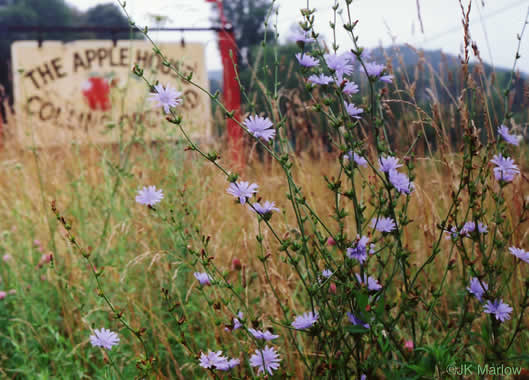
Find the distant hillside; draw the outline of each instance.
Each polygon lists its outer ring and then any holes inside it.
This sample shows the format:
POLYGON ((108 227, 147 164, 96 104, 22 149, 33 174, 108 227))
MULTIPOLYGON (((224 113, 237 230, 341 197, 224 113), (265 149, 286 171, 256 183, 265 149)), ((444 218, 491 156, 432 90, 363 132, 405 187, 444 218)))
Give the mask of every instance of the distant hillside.
MULTIPOLYGON (((394 47, 384 48, 378 48, 371 51, 372 57, 378 62, 390 62, 399 88, 403 89, 408 81, 413 84, 412 88, 415 101, 426 107, 432 100, 433 95, 440 104, 450 104, 461 95, 464 87, 462 67, 460 62, 460 58, 449 54, 445 54, 441 51, 416 50, 408 46, 399 45, 394 47)), ((476 86, 488 88, 483 92, 488 94, 487 102, 499 117, 503 114, 503 92, 508 86, 512 70, 504 68, 494 68, 485 62, 480 70, 477 60, 470 61, 469 69, 476 86), (488 91, 489 87, 493 91, 488 91)), ((522 111, 526 109, 529 104, 529 78, 526 73, 516 72, 510 94, 510 109, 521 118, 520 122, 526 119, 527 115, 521 115, 522 111)), ((408 99, 404 94, 404 99, 408 99)))
MULTIPOLYGON (((453 55, 443 53, 441 50, 425 50, 415 49, 406 45, 399 45, 391 47, 371 49, 371 58, 379 62, 391 62, 392 70, 395 76, 395 82, 401 90, 405 88, 404 84, 408 82, 413 83, 413 93, 415 101, 420 104, 425 105, 431 102, 433 95, 440 104, 448 104, 461 95, 463 88, 460 58, 453 55)), ((476 61, 472 61, 469 66, 469 70, 472 75, 477 86, 489 86, 496 89, 488 100, 495 110, 497 115, 501 115, 503 107, 503 91, 508 85, 510 78, 510 70, 503 68, 494 68, 485 62, 483 66, 484 80, 480 77, 476 61)), ((279 50, 280 64, 283 68, 279 79, 284 89, 299 88, 300 82, 296 69, 295 53, 299 51, 296 45, 280 45, 279 50)), ((511 110, 516 113, 525 109, 529 104, 529 79, 526 73, 516 73, 511 94, 511 110)), ((222 91, 222 71, 211 71, 208 73, 210 80, 210 87, 213 93, 217 90, 222 91)), ((359 83, 365 82, 365 77, 357 72, 353 74, 353 80, 359 83)), ((244 84, 249 84, 249 72, 241 72, 241 78, 244 84)), ((259 78, 267 82, 267 86, 271 86, 270 78, 259 78)), ((407 94, 400 93, 402 99, 407 99, 407 94)), ((260 64, 267 64, 272 66, 272 61, 260 64)), ((266 57, 273 57, 273 54, 267 54, 266 57)))

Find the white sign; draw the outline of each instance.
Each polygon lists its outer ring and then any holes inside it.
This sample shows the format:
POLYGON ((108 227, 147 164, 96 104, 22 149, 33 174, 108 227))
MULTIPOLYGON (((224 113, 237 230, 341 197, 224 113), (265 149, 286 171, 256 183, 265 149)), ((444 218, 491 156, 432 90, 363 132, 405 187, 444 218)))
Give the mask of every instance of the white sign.
MULTIPOLYGON (((206 138, 210 136, 210 100, 207 95, 179 79, 175 72, 162 63, 162 59, 154 53, 152 44, 145 41, 123 41, 90 40, 65 43, 56 41, 44 42, 40 48, 36 41, 17 41, 12 46, 12 55, 14 79, 14 91, 17 114, 17 135, 20 143, 26 146, 50 146, 77 143, 116 143, 121 135, 128 136, 137 133, 147 140, 170 139, 183 139, 176 126, 167 122, 161 109, 154 108, 148 99, 149 89, 145 81, 132 73, 133 65, 137 63, 151 83, 157 80, 164 85, 170 84, 184 95, 184 101, 178 110, 183 116, 183 125, 193 138, 206 138)), ((182 72, 193 72, 193 80, 205 88, 209 88, 205 59, 204 45, 198 44, 162 43, 159 47, 172 64, 178 66, 182 72)))

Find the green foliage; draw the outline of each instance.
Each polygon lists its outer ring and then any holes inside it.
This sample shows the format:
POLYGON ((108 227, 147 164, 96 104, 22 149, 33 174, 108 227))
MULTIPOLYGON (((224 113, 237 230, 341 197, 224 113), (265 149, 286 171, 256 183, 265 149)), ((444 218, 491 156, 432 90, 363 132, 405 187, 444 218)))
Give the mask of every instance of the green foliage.
POLYGON ((239 60, 241 67, 246 67, 254 62, 255 57, 250 51, 255 45, 260 45, 263 40, 265 33, 268 41, 275 41, 274 32, 270 29, 270 24, 265 25, 268 16, 272 6, 272 0, 222 0, 225 16, 232 25, 234 29, 235 36, 239 50, 239 60), (241 55, 241 51, 246 53, 241 55))

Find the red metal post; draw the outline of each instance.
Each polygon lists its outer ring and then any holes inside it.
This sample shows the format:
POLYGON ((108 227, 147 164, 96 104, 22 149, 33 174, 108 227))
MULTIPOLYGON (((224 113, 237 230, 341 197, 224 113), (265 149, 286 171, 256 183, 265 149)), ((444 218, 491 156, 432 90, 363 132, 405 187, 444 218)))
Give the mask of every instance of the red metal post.
POLYGON ((232 27, 227 21, 224 14, 221 0, 205 0, 208 2, 215 2, 219 10, 222 29, 218 31, 219 46, 223 67, 223 83, 224 103, 229 112, 233 112, 233 119, 227 118, 227 125, 228 141, 233 161, 238 164, 243 165, 242 154, 242 145, 243 131, 237 123, 240 119, 241 98, 239 85, 236 79, 237 57, 238 50, 232 27))

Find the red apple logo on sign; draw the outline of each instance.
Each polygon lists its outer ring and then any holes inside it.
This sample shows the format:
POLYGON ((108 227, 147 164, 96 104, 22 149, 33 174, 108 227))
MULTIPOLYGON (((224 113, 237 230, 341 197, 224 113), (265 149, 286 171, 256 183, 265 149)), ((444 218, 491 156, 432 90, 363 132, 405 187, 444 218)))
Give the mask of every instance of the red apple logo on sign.
POLYGON ((92 77, 83 83, 82 92, 89 105, 90 109, 96 111, 96 110, 107 111, 111 108, 110 100, 109 95, 110 91, 110 87, 108 82, 105 78, 99 77, 92 77))

